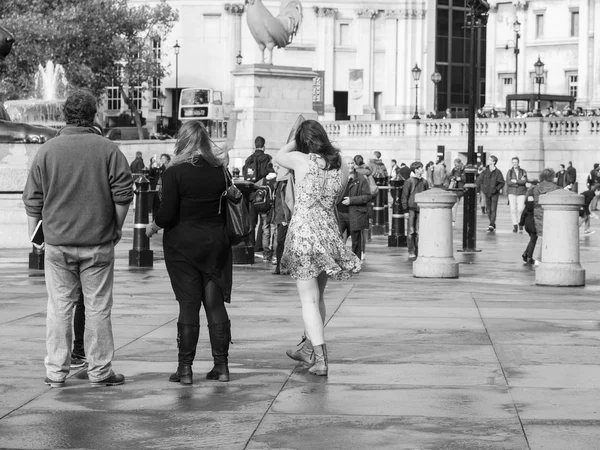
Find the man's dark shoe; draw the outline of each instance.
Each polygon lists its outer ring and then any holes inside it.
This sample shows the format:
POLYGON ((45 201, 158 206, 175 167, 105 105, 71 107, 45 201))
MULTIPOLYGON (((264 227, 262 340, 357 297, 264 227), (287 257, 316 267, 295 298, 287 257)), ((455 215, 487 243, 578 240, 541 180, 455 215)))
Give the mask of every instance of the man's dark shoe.
POLYGON ((274 275, 281 275, 281 273, 279 269, 276 269, 271 272, 274 275))
POLYGON ((514 225, 513 228, 513 232, 516 233, 518 232, 518 225, 514 225))
POLYGON ((525 263, 527 263, 529 259, 529 257, 527 253, 525 251, 522 255, 522 258, 525 263))
POLYGON ((487 230, 489 232, 493 232, 495 231, 495 227, 494 227, 490 225, 487 230))
POLYGON ((524 227, 520 225, 519 227, 519 231, 522 232, 524 228, 524 227))
POLYGON ((59 381, 54 381, 46 377, 44 381, 45 384, 50 386, 54 388, 59 388, 64 387, 65 383, 65 380, 59 381))
POLYGON ((124 375, 120 374, 115 374, 113 373, 110 377, 106 379, 101 381, 91 382, 92 387, 113 386, 120 385, 124 384, 125 380, 125 379, 124 375))

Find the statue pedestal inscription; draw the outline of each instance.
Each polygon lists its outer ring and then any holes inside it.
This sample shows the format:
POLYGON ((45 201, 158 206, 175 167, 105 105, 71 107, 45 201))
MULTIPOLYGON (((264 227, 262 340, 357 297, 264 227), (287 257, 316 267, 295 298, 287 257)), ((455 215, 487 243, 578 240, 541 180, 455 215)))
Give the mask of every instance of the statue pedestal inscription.
POLYGON ((246 158, 254 149, 254 140, 257 135, 265 138, 267 151, 271 153, 280 149, 286 143, 291 128, 300 114, 307 119, 317 119, 317 115, 312 109, 312 94, 313 78, 318 75, 309 68, 255 64, 242 66, 232 72, 235 82, 235 100, 234 111, 236 116, 235 137, 233 147, 229 154, 231 167, 242 167, 246 158))

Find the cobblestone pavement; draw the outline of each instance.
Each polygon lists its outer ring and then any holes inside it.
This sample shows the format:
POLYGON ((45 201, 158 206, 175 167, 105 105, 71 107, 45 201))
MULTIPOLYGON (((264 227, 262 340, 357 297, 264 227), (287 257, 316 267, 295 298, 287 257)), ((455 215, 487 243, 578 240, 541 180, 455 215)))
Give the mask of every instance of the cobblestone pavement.
MULTIPOLYGON (((368 248, 363 272, 348 282, 331 282, 327 290, 328 320, 326 334, 330 358, 330 377, 314 378, 284 355, 286 349, 295 347, 302 333, 301 310, 294 283, 289 277, 270 275, 271 265, 236 266, 233 301, 229 309, 233 326, 233 343, 230 357, 231 383, 205 381, 203 374, 212 367, 205 318, 202 325, 193 386, 188 387, 166 381, 176 365, 176 305, 157 240, 153 240, 155 264, 153 269, 129 269, 127 255, 132 245, 131 229, 117 248, 113 320, 116 349, 114 368, 127 376, 126 384, 117 387, 90 388, 84 370, 74 371, 62 390, 44 386, 45 326, 45 289, 43 276, 26 268, 29 249, 0 251, 0 448, 313 449, 534 449, 600 449, 600 303, 597 296, 600 290, 600 233, 581 239, 581 261, 588 274, 585 288, 555 288, 534 286, 534 268, 522 264, 520 256, 529 240, 525 233, 512 234, 507 206, 501 204, 496 234, 485 233, 486 220, 479 214, 478 245, 483 252, 469 255, 454 252, 461 268, 458 280, 413 279, 406 249, 388 248, 385 237, 374 237, 368 248)), ((461 247, 458 219, 454 249, 461 247)))

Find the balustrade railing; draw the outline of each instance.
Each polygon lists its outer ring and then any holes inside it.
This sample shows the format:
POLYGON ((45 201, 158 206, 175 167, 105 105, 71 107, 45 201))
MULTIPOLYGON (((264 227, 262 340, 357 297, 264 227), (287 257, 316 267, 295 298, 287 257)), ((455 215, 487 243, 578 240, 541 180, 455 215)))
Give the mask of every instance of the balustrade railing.
MULTIPOLYGON (((426 137, 456 137, 463 138, 468 135, 468 119, 454 119, 448 120, 440 119, 438 120, 426 120, 374 121, 370 122, 348 121, 321 122, 330 137, 341 138, 354 138, 377 137, 388 138, 421 136, 426 137)), ((571 136, 575 135, 594 136, 600 135, 600 117, 538 118, 534 117, 521 119, 509 118, 500 118, 478 119, 475 123, 475 135, 481 137, 508 136, 523 136, 528 134, 528 129, 533 128, 534 136, 541 130, 542 135, 557 136, 571 136)))

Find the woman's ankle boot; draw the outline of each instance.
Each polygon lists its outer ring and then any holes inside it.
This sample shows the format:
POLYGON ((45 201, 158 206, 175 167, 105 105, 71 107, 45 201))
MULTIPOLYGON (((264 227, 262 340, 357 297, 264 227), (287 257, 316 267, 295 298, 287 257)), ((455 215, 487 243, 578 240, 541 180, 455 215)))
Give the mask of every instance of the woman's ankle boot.
POLYGON ((183 384, 192 384, 193 382, 192 364, 195 357, 197 344, 199 335, 199 325, 194 325, 181 323, 177 322, 178 334, 177 340, 179 349, 178 356, 179 365, 177 371, 170 376, 169 381, 174 382, 179 382, 183 384))
POLYGON ((303 336, 302 341, 298 345, 302 344, 302 347, 296 350, 287 350, 286 352, 287 356, 294 360, 302 363, 306 367, 312 366, 315 362, 315 357, 313 351, 313 347, 311 341, 305 336, 303 336))
POLYGON ((313 347, 315 358, 315 364, 309 368, 309 372, 315 375, 322 376, 328 376, 328 358, 327 354, 326 343, 321 345, 317 345, 313 347))
POLYGON ((212 324, 208 325, 214 365, 213 369, 205 375, 207 380, 217 380, 222 382, 226 382, 230 381, 230 376, 228 366, 228 352, 231 339, 231 324, 229 320, 225 322, 212 324))

